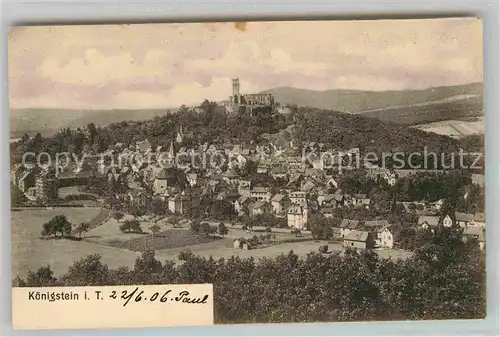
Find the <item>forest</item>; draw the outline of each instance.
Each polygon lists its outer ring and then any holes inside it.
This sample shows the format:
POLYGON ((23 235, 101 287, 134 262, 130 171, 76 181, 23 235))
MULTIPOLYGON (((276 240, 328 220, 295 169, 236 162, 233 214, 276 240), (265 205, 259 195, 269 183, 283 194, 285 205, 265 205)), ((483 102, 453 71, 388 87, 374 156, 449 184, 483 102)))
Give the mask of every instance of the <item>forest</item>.
POLYGON ((214 102, 205 101, 200 105, 201 113, 183 106, 174 114, 169 114, 146 121, 124 121, 106 126, 97 126, 90 122, 85 128, 62 130, 52 137, 44 137, 38 134, 30 138, 27 134, 19 141, 11 144, 11 153, 14 162, 19 162, 25 152, 47 152, 53 154, 58 152, 83 153, 99 153, 111 148, 117 143, 122 143, 126 146, 148 138, 153 147, 162 146, 166 150, 182 124, 185 136, 182 146, 186 147, 205 143, 214 144, 235 143, 248 144, 261 142, 263 134, 275 134, 281 131, 287 133, 300 143, 312 141, 325 143, 333 149, 342 150, 358 147, 363 152, 373 152, 378 154, 380 159, 382 152, 403 152, 407 154, 414 152, 422 152, 426 145, 429 152, 445 153, 448 159, 450 153, 458 153, 460 148, 467 152, 483 152, 484 141, 482 137, 474 137, 461 141, 445 136, 426 132, 390 122, 333 111, 302 107, 292 107, 293 116, 281 115, 270 107, 257 108, 252 115, 244 114, 227 114, 214 102), (293 124, 292 134, 288 131, 293 124))
POLYGON ((301 259, 293 252, 273 258, 260 259, 232 257, 226 260, 201 257, 193 254, 188 249, 179 255, 183 263, 177 266, 173 261, 162 262, 155 259, 154 251, 145 251, 137 259, 133 269, 122 267, 113 270, 103 264, 99 255, 90 255, 74 263, 64 275, 56 279, 48 266, 27 274, 26 278, 16 277, 12 285, 22 287, 55 286, 85 286, 114 285, 214 283, 215 323, 245 323, 343 321, 436 319, 476 319, 485 317, 485 258, 475 241, 463 242, 460 233, 456 230, 443 228, 425 244, 416 250, 414 256, 404 261, 383 259, 369 251, 346 250, 343 254, 321 251, 301 259))

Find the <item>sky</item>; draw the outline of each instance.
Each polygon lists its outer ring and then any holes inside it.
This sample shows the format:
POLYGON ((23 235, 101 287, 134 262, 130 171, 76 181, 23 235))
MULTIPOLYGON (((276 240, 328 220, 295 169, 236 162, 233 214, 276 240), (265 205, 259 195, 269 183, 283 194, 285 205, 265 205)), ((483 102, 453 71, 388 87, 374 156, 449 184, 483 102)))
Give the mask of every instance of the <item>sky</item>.
POLYGON ((286 86, 316 90, 353 89, 381 91, 388 90, 422 89, 437 86, 482 82, 482 25, 480 19, 473 18, 443 19, 408 20, 251 22, 111 25, 14 27, 10 29, 8 38, 9 90, 11 108, 133 109, 142 108, 165 108, 199 104, 205 99, 220 101, 231 95, 231 78, 240 78, 241 93, 253 93, 272 88, 286 86))

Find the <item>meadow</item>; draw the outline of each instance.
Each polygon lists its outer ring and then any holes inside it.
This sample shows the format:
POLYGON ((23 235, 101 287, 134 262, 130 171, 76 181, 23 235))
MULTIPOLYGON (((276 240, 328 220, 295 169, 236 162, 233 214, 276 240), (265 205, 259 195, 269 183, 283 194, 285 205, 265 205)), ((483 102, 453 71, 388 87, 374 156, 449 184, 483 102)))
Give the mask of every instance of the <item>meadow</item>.
MULTIPOLYGON (((147 219, 142 219, 141 223, 144 233, 122 233, 119 229, 120 222, 112 218, 83 234, 81 241, 64 239, 40 239, 42 224, 57 215, 64 214, 74 224, 89 222, 102 214, 102 209, 89 207, 61 208, 51 209, 23 209, 11 212, 12 234, 12 276, 25 276, 29 270, 34 271, 49 264, 55 276, 61 276, 76 261, 90 254, 100 253, 103 262, 111 268, 122 266, 133 268, 136 259, 144 249, 156 249, 156 258, 161 261, 170 260, 178 261, 178 254, 187 249, 197 255, 216 258, 228 258, 232 256, 261 258, 266 257, 274 257, 291 251, 303 258, 309 253, 318 251, 319 246, 327 244, 330 252, 343 251, 341 243, 311 240, 307 234, 298 237, 286 232, 272 233, 273 239, 250 250, 233 248, 233 239, 242 237, 248 239, 255 235, 259 236, 266 233, 251 232, 237 228, 229 228, 229 234, 222 238, 205 237, 194 235, 188 227, 174 228, 167 222, 161 224, 161 231, 154 236, 148 231, 152 223, 147 219)), ((375 252, 383 258, 407 258, 412 254, 405 251, 380 249, 375 252)))

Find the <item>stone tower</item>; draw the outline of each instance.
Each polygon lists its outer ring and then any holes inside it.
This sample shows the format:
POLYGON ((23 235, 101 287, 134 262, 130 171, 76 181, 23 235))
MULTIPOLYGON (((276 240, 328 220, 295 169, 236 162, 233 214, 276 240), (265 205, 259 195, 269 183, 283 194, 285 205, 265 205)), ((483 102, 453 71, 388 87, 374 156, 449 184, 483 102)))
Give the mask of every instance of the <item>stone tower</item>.
POLYGON ((239 78, 236 78, 232 80, 232 85, 233 93, 232 98, 233 96, 233 102, 236 103, 240 103, 240 87, 239 78))

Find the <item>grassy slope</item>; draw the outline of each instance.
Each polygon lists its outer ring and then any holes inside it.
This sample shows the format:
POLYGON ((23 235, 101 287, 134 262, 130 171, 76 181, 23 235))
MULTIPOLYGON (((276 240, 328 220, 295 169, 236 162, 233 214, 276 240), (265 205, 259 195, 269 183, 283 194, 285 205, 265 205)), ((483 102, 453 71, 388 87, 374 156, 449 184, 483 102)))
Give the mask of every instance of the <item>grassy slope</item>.
POLYGON ((274 94, 277 101, 283 104, 294 104, 300 106, 304 106, 355 113, 373 109, 384 108, 392 106, 404 106, 419 103, 439 100, 453 96, 471 94, 482 94, 482 83, 472 83, 464 85, 440 87, 418 90, 390 91, 379 91, 339 90, 316 91, 310 90, 287 87, 283 87, 271 89, 264 92, 274 94))
POLYGON ((363 116, 380 119, 380 120, 394 122, 400 124, 421 124, 434 122, 453 119, 461 119, 470 117, 483 115, 482 104, 482 95, 476 97, 446 102, 441 102, 433 104, 419 105, 411 105, 403 107, 388 108, 358 113, 363 116))

